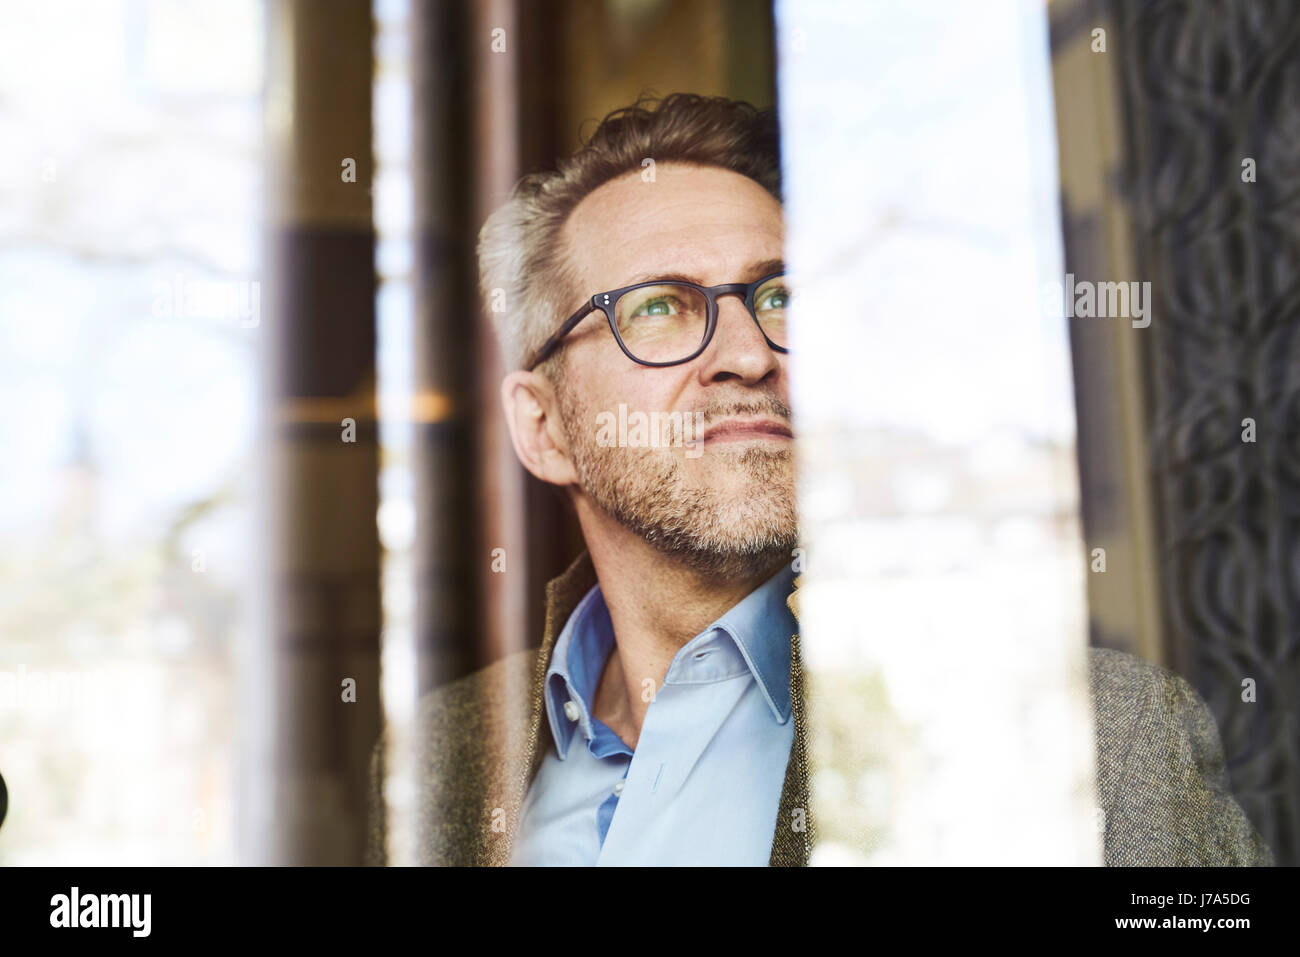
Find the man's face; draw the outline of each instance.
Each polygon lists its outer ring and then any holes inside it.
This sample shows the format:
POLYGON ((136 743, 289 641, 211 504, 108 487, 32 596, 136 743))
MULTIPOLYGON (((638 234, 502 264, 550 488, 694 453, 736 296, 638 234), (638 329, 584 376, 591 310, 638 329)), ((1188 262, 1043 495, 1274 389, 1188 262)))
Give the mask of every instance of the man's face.
MULTIPOLYGON (((601 311, 588 316, 566 339, 565 370, 558 397, 565 434, 582 489, 595 505, 658 548, 706 574, 734 577, 769 569, 797 544, 797 525, 786 356, 771 349, 740 297, 719 298, 717 327, 706 351, 690 362, 659 368, 636 364, 620 350, 601 311), (634 412, 667 426, 673 443, 639 441, 634 412), (623 445, 622 417, 632 422, 623 445), (679 430, 666 413, 682 413, 679 430)), ((634 171, 599 188, 580 203, 566 223, 563 242, 577 283, 574 309, 590 294, 650 279, 673 277, 707 286, 762 279, 783 256, 783 218, 780 203, 756 182, 728 170, 679 164, 661 164, 652 183, 634 171)))

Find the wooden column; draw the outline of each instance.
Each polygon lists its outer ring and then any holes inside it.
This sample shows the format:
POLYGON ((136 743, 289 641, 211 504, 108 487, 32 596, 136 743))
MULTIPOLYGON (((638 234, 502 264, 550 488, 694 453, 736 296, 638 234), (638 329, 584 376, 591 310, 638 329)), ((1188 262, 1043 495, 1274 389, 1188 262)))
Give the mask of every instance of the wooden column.
POLYGON ((376 522, 378 457, 375 392, 374 238, 371 211, 371 13, 367 0, 338 0, 325 4, 294 0, 277 0, 268 6, 267 141, 267 264, 269 311, 264 325, 266 418, 262 442, 267 483, 260 531, 265 537, 263 627, 245 674, 250 700, 251 766, 243 855, 250 864, 341 865, 361 863, 364 848, 366 778, 370 751, 379 729, 379 548, 376 522))

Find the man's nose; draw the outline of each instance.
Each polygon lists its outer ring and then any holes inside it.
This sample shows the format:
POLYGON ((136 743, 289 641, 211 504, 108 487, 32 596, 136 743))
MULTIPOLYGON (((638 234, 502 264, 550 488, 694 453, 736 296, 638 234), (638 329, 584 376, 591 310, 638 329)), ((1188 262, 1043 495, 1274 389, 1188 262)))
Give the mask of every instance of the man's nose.
POLYGON ((705 383, 729 378, 736 378, 747 384, 758 383, 779 369, 778 355, 768 344, 758 324, 739 295, 719 296, 717 323, 712 340, 702 357, 701 378, 705 383))

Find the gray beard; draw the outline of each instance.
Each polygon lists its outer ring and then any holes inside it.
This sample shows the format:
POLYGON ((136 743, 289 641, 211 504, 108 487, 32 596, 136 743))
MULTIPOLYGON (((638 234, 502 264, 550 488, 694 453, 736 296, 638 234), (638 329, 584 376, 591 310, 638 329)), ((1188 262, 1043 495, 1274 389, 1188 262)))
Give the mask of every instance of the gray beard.
POLYGON ((742 499, 728 498, 711 487, 688 484, 681 462, 666 449, 601 447, 596 444, 589 410, 576 410, 560 399, 561 418, 582 489, 599 508, 662 553, 676 559, 708 579, 735 580, 757 576, 788 560, 799 539, 793 476, 793 455, 789 449, 756 448, 704 452, 747 474, 750 490, 742 499))

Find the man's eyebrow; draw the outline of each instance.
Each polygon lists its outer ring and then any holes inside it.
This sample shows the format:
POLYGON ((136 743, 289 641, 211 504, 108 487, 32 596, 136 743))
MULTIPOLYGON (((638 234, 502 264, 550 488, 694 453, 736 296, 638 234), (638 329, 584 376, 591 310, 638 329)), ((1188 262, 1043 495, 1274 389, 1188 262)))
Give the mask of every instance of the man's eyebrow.
MULTIPOLYGON (((734 281, 749 282, 774 274, 784 272, 786 266, 782 260, 765 260, 751 265, 744 271, 745 275, 734 281)), ((643 282, 660 281, 675 281, 691 283, 698 285, 706 285, 699 277, 682 273, 666 272, 656 272, 652 273, 643 273, 624 284, 630 286, 643 282)))

